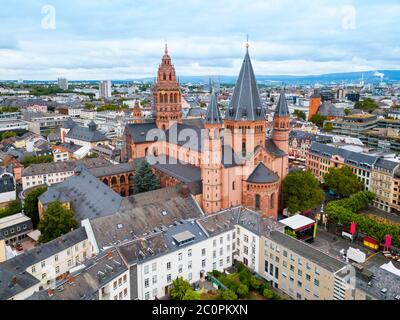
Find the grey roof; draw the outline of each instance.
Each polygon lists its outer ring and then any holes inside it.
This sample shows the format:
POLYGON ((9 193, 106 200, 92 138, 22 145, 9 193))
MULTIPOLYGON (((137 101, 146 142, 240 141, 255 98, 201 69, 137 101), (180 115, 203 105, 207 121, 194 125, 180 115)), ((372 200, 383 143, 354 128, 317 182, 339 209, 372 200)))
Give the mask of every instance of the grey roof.
POLYGON ((92 124, 89 124, 89 127, 84 127, 76 125, 71 128, 66 135, 67 138, 75 139, 88 142, 99 142, 109 140, 104 134, 97 130, 96 129, 92 124))
POLYGON ((184 123, 180 124, 175 122, 170 128, 170 129, 165 132, 166 141, 169 141, 170 143, 174 143, 178 145, 183 146, 192 150, 199 151, 203 151, 203 133, 202 131, 203 127, 199 127, 197 126, 184 123))
POLYGON ((0 264, 0 300, 7 300, 20 293, 28 289, 39 285, 40 281, 33 276, 27 272, 23 270, 16 270, 12 264, 0 264), (13 277, 17 281, 14 285, 12 281, 13 277))
POLYGON ((275 116, 282 117, 286 117, 290 116, 290 114, 286 99, 285 93, 283 90, 280 95, 279 100, 274 114, 274 118, 275 116))
POLYGON ((57 162, 37 164, 33 164, 23 170, 22 176, 24 177, 26 176, 39 175, 48 173, 65 172, 72 171, 78 166, 82 165, 89 169, 92 168, 108 166, 110 165, 110 162, 104 159, 100 158, 92 158, 94 159, 70 160, 72 161, 57 162))
POLYGON ((290 236, 278 231, 273 231, 266 237, 271 239, 277 243, 291 250, 297 254, 304 257, 309 260, 323 268, 329 271, 334 272, 338 271, 347 265, 339 260, 335 258, 330 256, 323 252, 318 250, 312 246, 302 241, 296 239, 290 236))
POLYGON ((242 162, 240 158, 235 152, 230 145, 226 144, 223 144, 222 151, 222 160, 221 158, 222 164, 225 168, 229 168, 239 166, 243 163, 242 162))
POLYGON ((66 148, 69 152, 73 153, 80 149, 81 148, 83 147, 80 145, 78 145, 74 143, 62 143, 58 145, 61 147, 62 147, 66 148))
POLYGON ((72 210, 74 211, 76 220, 78 221, 112 214, 118 211, 121 205, 122 197, 90 173, 84 166, 75 169, 75 174, 58 184, 53 185, 49 193, 45 192, 41 198, 50 202, 52 202, 53 189, 61 193, 65 199, 71 199, 70 202, 72 210))
POLYGON ((73 127, 77 126, 77 123, 75 122, 70 118, 69 118, 63 123, 62 128, 69 129, 73 128, 73 127))
POLYGON ((269 183, 273 183, 279 181, 279 176, 269 169, 261 162, 260 162, 248 178, 247 182, 260 184, 269 183))
POLYGON ((206 113, 205 110, 200 107, 191 107, 188 111, 186 115, 186 117, 201 117, 206 113))
POLYGON ((374 165, 374 167, 382 168, 391 171, 395 169, 399 164, 398 162, 392 161, 386 159, 380 158, 378 158, 374 165))
POLYGON ((57 201, 59 201, 63 203, 71 201, 71 199, 64 193, 59 191, 55 188, 51 186, 49 186, 46 192, 42 194, 39 198, 40 202, 45 206, 52 202, 57 201))
POLYGON ((206 123, 211 124, 222 124, 223 121, 222 120, 221 114, 218 106, 217 97, 215 93, 213 92, 211 96, 211 100, 208 106, 205 121, 206 123))
POLYGON ((329 159, 334 155, 337 155, 345 159, 345 163, 354 166, 365 169, 372 169, 373 164, 374 164, 378 157, 376 156, 368 155, 361 153, 351 151, 326 144, 324 144, 317 142, 312 142, 309 152, 329 159))
POLYGON ((101 177, 120 174, 125 173, 133 173, 135 169, 135 164, 131 162, 127 163, 123 163, 101 167, 93 168, 88 171, 92 172, 90 173, 96 177, 101 177))
POLYGON ((272 139, 266 139, 265 144, 265 148, 267 151, 269 153, 277 157, 282 157, 286 156, 286 153, 282 150, 278 148, 272 139))
POLYGON ((328 142, 332 142, 333 138, 330 136, 326 136, 304 131, 298 130, 291 130, 289 134, 289 141, 290 143, 295 139, 299 141, 309 141, 328 142))
POLYGON ((157 129, 156 123, 152 122, 150 123, 145 123, 127 124, 125 129, 128 134, 132 137, 134 143, 138 144, 139 143, 143 143, 148 142, 146 139, 147 134, 150 130, 157 129))
POLYGON ((109 246, 115 243, 119 243, 143 237, 166 226, 172 225, 176 221, 191 219, 202 216, 202 212, 195 200, 190 196, 185 196, 181 194, 181 187, 175 186, 138 194, 128 198, 124 198, 123 204, 118 212, 112 215, 93 219, 91 221, 92 228, 99 247, 109 246))
POLYGON ((318 115, 330 117, 345 117, 344 108, 336 108, 331 102, 327 101, 325 101, 319 108, 317 114, 318 112, 318 115))
POLYGON ((257 84, 250 58, 248 50, 246 52, 236 85, 228 108, 225 114, 225 119, 240 121, 250 121, 265 120, 265 112, 262 106, 258 91, 257 84))

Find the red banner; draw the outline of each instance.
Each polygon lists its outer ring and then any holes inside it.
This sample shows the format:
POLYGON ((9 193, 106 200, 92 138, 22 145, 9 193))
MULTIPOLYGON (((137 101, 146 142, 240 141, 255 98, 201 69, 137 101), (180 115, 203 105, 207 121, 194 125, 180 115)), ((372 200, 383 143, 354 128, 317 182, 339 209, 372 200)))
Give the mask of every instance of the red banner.
POLYGON ((391 235, 386 235, 385 240, 385 245, 386 249, 390 249, 391 245, 391 239, 392 241, 391 235))
POLYGON ((351 235, 354 235, 356 232, 356 223, 352 222, 350 226, 350 231, 351 235))

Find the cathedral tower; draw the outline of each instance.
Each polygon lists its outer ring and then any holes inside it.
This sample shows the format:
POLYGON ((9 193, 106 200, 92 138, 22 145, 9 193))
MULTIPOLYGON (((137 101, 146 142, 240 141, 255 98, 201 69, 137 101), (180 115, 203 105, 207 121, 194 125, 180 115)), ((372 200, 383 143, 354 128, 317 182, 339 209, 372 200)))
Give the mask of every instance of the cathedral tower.
POLYGON ((273 124, 273 128, 272 139, 277 147, 283 151, 287 154, 289 147, 289 138, 290 128, 289 119, 290 115, 286 99, 285 93, 282 92, 279 99, 274 115, 273 124))
POLYGON ((256 80, 247 45, 246 53, 244 59, 229 107, 225 114, 225 136, 227 143, 231 144, 236 153, 244 157, 252 153, 257 146, 264 146, 266 137, 266 123, 265 112, 262 106, 258 91, 256 80))
POLYGON ((203 211, 206 213, 213 213, 222 209, 222 142, 221 138, 222 124, 223 124, 221 114, 218 107, 217 98, 213 91, 211 98, 211 100, 208 106, 204 124, 206 132, 205 137, 205 145, 201 167, 201 172, 203 184, 203 211))
POLYGON ((153 92, 153 96, 155 107, 155 115, 157 128, 165 130, 168 129, 174 123, 182 123, 182 111, 181 94, 177 80, 175 70, 168 52, 167 43, 165 46, 165 52, 160 66, 159 66, 156 83, 153 92))

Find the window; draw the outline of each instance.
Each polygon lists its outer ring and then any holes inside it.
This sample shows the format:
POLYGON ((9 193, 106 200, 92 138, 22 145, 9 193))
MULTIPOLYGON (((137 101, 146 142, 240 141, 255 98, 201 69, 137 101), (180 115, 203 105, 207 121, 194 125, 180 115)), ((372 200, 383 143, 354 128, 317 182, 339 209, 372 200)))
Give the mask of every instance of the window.
POLYGON ((149 265, 145 265, 144 268, 144 274, 148 274, 149 272, 149 265))
POLYGON ((56 262, 58 261, 58 255, 54 255, 56 256, 54 257, 56 262))
POLYGON ((167 262, 167 270, 170 270, 171 268, 171 262, 167 262))
POLYGON ((156 284, 157 282, 157 275, 153 275, 152 280, 152 284, 156 284))
POLYGON ((284 250, 283 252, 283 256, 286 257, 287 257, 288 254, 287 251, 284 250))
POLYGON ((301 281, 297 281, 297 283, 298 287, 302 287, 302 282, 301 281))
POLYGON ((192 261, 188 261, 188 269, 191 269, 192 267, 192 261))
POLYGON ((217 269, 216 268, 216 262, 213 262, 213 270, 217 269))
POLYGON ((230 241, 230 234, 227 234, 227 241, 230 241))
POLYGON ((192 249, 188 249, 188 257, 191 257, 192 255, 192 249))
POLYGON ((223 248, 221 247, 219 251, 219 254, 220 256, 223 255, 223 248))
POLYGON ((319 280, 315 279, 314 280, 314 285, 318 287, 319 287, 319 280))
POLYGON ((286 267, 287 267, 287 262, 285 261, 283 261, 283 266, 286 267))
POLYGON ((247 235, 244 235, 244 242, 248 243, 249 239, 247 235))
POLYGON ((279 257, 277 256, 276 255, 275 260, 278 264, 279 262, 279 257))
POLYGON ((306 280, 309 281, 311 280, 311 276, 308 274, 306 274, 306 280))
POLYGON ((168 283, 171 282, 171 274, 168 274, 167 277, 167 281, 168 283))
POLYGON ((34 266, 33 265, 31 269, 33 274, 34 273, 36 272, 36 267, 34 266))
POLYGON ((145 300, 149 300, 150 298, 150 292, 146 292, 145 295, 145 300))
POLYGON ((294 266, 292 265, 290 265, 290 271, 294 271, 294 266))
POLYGON ((213 247, 216 247, 216 239, 214 239, 213 242, 213 247))
POLYGON ((70 255, 71 254, 71 250, 69 248, 67 251, 67 255, 70 255))
POLYGON ((279 269, 276 265, 275 267, 275 278, 278 279, 279 277, 279 269))
POLYGON ((45 266, 45 261, 42 261, 41 264, 41 268, 44 268, 45 266))
POLYGON ((302 277, 302 270, 298 270, 298 276, 302 277))
POLYGON ((178 260, 181 261, 182 259, 182 253, 179 253, 178 256, 178 260))
POLYGON ((179 265, 178 272, 181 273, 183 272, 183 265, 181 265, 183 264, 179 265))
POLYGON ((205 268, 206 264, 206 260, 204 258, 202 261, 202 268, 205 268))
POLYGON ((230 245, 227 245, 227 252, 231 251, 230 250, 230 245))
POLYGON ((122 292, 123 291, 119 292, 119 298, 121 301, 122 297, 122 292))
POLYGON ((144 282, 145 286, 145 288, 148 288, 149 286, 149 278, 146 278, 144 282))
POLYGON ((219 240, 220 240, 220 244, 223 244, 223 237, 220 237, 219 240))
POLYGON ((203 257, 206 253, 206 249, 204 247, 202 250, 202 255, 203 257))
POLYGON ((244 246, 244 254, 246 254, 247 256, 248 252, 248 247, 246 246, 244 246))
POLYGON ((267 260, 265 260, 264 267, 265 272, 268 272, 269 266, 269 264, 267 260))
POLYGON ((127 281, 127 275, 124 275, 123 278, 123 282, 126 283, 127 281))
POLYGON ((116 294, 114 297, 114 300, 118 300, 118 296, 116 294))
POLYGON ((216 258, 216 251, 214 249, 213 254, 213 258, 216 258))
POLYGON ((68 260, 68 265, 69 267, 72 266, 72 260, 70 260, 72 259, 68 260))
POLYGON ((124 293, 124 297, 126 297, 128 292, 126 287, 123 292, 124 293))
POLYGON ((230 264, 230 256, 227 256, 226 262, 228 263, 226 264, 230 264))
POLYGON ((119 278, 118 281, 118 285, 121 286, 122 284, 122 278, 119 278))
POLYGON ((192 279, 192 273, 189 273, 188 276, 188 280, 191 281, 192 279))
POLYGON ((152 264, 152 270, 153 272, 157 270, 157 263, 155 262, 153 263, 152 264))

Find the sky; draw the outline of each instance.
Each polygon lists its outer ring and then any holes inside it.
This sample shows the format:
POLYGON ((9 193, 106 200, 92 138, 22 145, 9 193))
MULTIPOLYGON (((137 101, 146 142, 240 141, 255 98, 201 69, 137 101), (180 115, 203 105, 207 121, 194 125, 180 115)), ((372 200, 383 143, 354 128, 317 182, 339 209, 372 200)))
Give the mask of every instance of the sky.
POLYGON ((250 54, 256 75, 312 75, 330 73, 381 70, 387 69, 400 70, 400 0, 205 0, 45 0, 20 0, 14 1, 0 0, 0 79, 51 80, 66 76, 70 80, 132 79, 155 76, 167 41, 170 54, 178 75, 186 76, 237 75, 244 57, 247 34, 249 38, 250 54))

